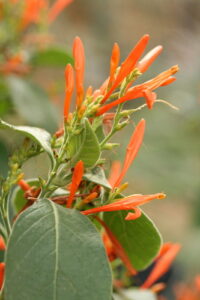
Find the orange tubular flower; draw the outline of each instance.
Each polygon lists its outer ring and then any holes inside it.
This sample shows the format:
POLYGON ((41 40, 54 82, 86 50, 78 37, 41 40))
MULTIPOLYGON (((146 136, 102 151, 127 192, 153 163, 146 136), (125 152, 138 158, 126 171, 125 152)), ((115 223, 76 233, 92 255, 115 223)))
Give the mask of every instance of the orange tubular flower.
POLYGON ((74 1, 72 0, 59 0, 55 1, 51 8, 50 8, 48 16, 49 22, 53 22, 59 14, 63 11, 65 7, 69 5, 69 4, 74 1))
POLYGON ((72 205, 74 198, 76 192, 79 186, 83 176, 84 170, 84 166, 82 161, 81 160, 75 165, 73 174, 72 178, 72 182, 70 188, 70 193, 69 197, 67 201, 67 208, 70 208, 72 205))
POLYGON ((5 250, 6 248, 5 243, 1 235, 0 238, 0 250, 5 250))
POLYGON ((143 289, 147 289, 151 287, 157 280, 167 272, 175 258, 180 250, 181 247, 180 244, 171 244, 171 245, 166 252, 165 250, 163 254, 157 259, 154 267, 148 278, 146 280, 141 287, 143 289))
POLYGON ((0 290, 2 288, 4 279, 5 264, 6 263, 1 262, 3 263, 0 263, 0 290))
POLYGON ((126 76, 127 77, 134 68, 138 60, 144 51, 148 42, 149 38, 149 35, 144 35, 130 53, 126 59, 121 65, 120 71, 119 72, 113 84, 108 92, 104 97, 102 101, 103 104, 109 97, 112 93, 119 85, 123 80, 126 76))
POLYGON ((120 49, 117 43, 114 43, 114 44, 111 57, 110 64, 110 73, 109 82, 108 86, 112 84, 113 84, 114 78, 115 73, 119 63, 120 57, 120 49))
POLYGON ((26 192, 27 191, 31 189, 31 187, 25 180, 21 179, 16 183, 21 187, 22 190, 26 192))
POLYGON ((143 140, 145 128, 145 121, 143 118, 138 124, 135 129, 133 133, 129 143, 127 147, 126 154, 126 155, 121 173, 114 184, 114 188, 115 187, 119 186, 126 173, 136 156, 139 150, 143 140))
POLYGON ((82 103, 83 98, 84 94, 83 80, 84 76, 85 61, 84 48, 83 44, 80 38, 78 37, 76 37, 74 41, 73 48, 73 54, 75 62, 76 83, 77 95, 77 101, 76 99, 77 108, 79 109, 82 103))
POLYGON ((64 109, 64 120, 66 121, 68 117, 70 105, 70 103, 74 88, 74 78, 73 69, 71 65, 69 63, 66 67, 65 72, 66 90, 65 96, 64 109))
POLYGON ((42 9, 45 9, 47 6, 47 1, 45 0, 26 0, 25 3, 26 3, 23 15, 21 21, 21 28, 24 29, 31 23, 37 23, 38 21, 39 15, 42 9))
POLYGON ((109 184, 110 182, 111 187, 115 188, 114 187, 115 183, 119 177, 121 172, 121 162, 119 161, 114 161, 112 164, 110 174, 108 180, 109 184))
MULTIPOLYGON (((146 96, 147 98, 147 89, 151 92, 159 87, 170 83, 173 82, 171 75, 175 74, 179 69, 177 65, 176 65, 161 73, 154 78, 139 85, 135 86, 131 88, 127 91, 126 95, 110 103, 99 108, 96 114, 98 116, 103 114, 112 108, 118 105, 127 101, 146 96), (146 94, 143 93, 146 91, 146 94)), ((152 100, 155 101, 155 99, 152 100)), ((151 105, 152 107, 152 102, 151 105)))
POLYGON ((163 48, 163 47, 159 45, 160 46, 158 46, 154 48, 150 51, 138 62, 137 67, 141 73, 144 73, 151 65, 159 55, 162 52, 163 48))
POLYGON ((107 235, 106 238, 108 239, 107 241, 107 245, 105 246, 109 246, 109 248, 107 247, 106 249, 108 254, 110 254, 110 258, 114 258, 114 254, 116 254, 122 261, 131 275, 136 275, 137 273, 137 272, 132 265, 125 251, 122 246, 113 233, 103 220, 99 219, 101 218, 96 217, 96 220, 103 226, 105 230, 107 235), (112 244, 112 247, 110 246, 109 239, 112 244))
POLYGON ((137 206, 143 205, 144 204, 154 199, 161 199, 165 198, 165 194, 161 193, 156 193, 158 194, 146 195, 136 194, 121 199, 117 199, 116 202, 108 204, 103 206, 97 207, 83 211, 82 214, 87 215, 93 214, 101 212, 107 212, 123 210, 134 210, 134 213, 129 212, 126 217, 125 219, 128 220, 133 220, 138 218, 141 216, 141 212, 137 206))

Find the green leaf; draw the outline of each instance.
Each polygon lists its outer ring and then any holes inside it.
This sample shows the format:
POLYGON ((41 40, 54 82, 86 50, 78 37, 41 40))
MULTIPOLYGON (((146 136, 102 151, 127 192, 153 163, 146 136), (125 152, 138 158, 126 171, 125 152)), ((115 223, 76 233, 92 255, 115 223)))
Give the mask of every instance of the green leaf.
POLYGON ((8 129, 21 133, 25 135, 40 145, 43 149, 49 155, 52 165, 54 165, 55 159, 54 160, 54 155, 52 150, 50 141, 51 139, 51 135, 45 130, 40 128, 27 126, 15 126, 7 123, 2 120, 0 120, 0 128, 8 129))
POLYGON ((46 129, 53 132, 57 129, 58 125, 58 113, 45 92, 39 86, 28 81, 14 76, 8 77, 7 82, 12 100, 17 111, 30 125, 35 125, 46 129))
POLYGON ((73 64, 73 59, 71 55, 62 49, 58 48, 51 48, 43 50, 42 50, 36 53, 35 54, 32 58, 31 60, 31 64, 35 66, 55 67, 65 67, 67 63, 73 64))
POLYGON ((0 141, 0 175, 4 177, 7 175, 8 167, 8 150, 4 143, 0 141))
POLYGON ((98 166, 96 166, 96 167, 90 170, 89 172, 85 173, 83 177, 87 180, 102 186, 108 189, 111 189, 111 187, 105 176, 105 174, 102 168, 98 166))
POLYGON ((112 212, 104 213, 104 220, 121 244, 129 258, 132 264, 136 270, 141 270, 147 267, 152 261, 158 253, 161 245, 161 237, 159 232, 152 221, 143 213, 141 217, 135 220, 130 221, 124 220, 128 212, 126 211, 118 211, 112 212))
POLYGON ((104 141, 105 135, 103 129, 103 127, 101 123, 100 126, 99 125, 95 131, 95 133, 100 143, 103 139, 104 141))
POLYGON ((111 288, 112 282, 111 273, 105 252, 104 247, 99 234, 89 219, 75 210, 63 208, 46 199, 42 199, 21 214, 14 225, 8 244, 6 256, 6 268, 4 290, 4 294, 5 300, 86 300, 90 299, 101 300, 110 300, 111 296, 111 288))
POLYGON ((97 137, 96 136, 88 120, 86 118, 84 121, 84 129, 80 134, 77 140, 76 152, 72 160, 72 165, 74 165, 77 161, 81 160, 84 162, 84 166, 87 167, 91 167, 95 165, 95 164, 98 160, 100 156, 100 148, 97 137), (80 138, 82 142, 80 146, 80 138))

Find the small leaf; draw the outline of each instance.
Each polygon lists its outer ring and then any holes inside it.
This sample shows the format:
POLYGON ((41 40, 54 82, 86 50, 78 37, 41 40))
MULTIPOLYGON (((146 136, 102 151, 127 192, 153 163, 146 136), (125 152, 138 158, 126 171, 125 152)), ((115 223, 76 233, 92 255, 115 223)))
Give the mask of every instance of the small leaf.
POLYGON ((133 266, 137 270, 141 270, 147 267, 157 255, 159 251, 161 244, 161 237, 159 232, 151 220, 143 213, 141 217, 135 220, 129 221, 125 220, 126 214, 127 216, 127 211, 117 211, 113 212, 104 213, 104 220, 116 237, 121 244, 129 258, 133 266))
POLYGON ((53 132, 57 129, 58 125, 58 113, 45 92, 39 86, 28 81, 15 76, 11 76, 7 78, 7 84, 8 84, 12 100, 17 111, 30 125, 35 125, 46 129, 53 132))
POLYGON ((31 64, 35 66, 55 67, 65 67, 67 63, 73 64, 73 59, 71 55, 62 49, 58 48, 50 48, 48 49, 42 50, 34 54, 34 55, 31 59, 31 64))
POLYGON ((7 123, 2 120, 0 120, 0 128, 10 129, 11 130, 21 133, 25 135, 36 142, 37 143, 38 143, 49 156, 51 160, 52 165, 54 165, 54 161, 55 161, 53 153, 51 146, 50 139, 51 141, 51 135, 45 130, 40 128, 27 126, 15 126, 7 123))
POLYGON ((155 294, 149 290, 130 289, 129 289, 127 290, 121 290, 121 292, 124 297, 124 298, 119 297, 121 296, 115 295, 114 296, 114 300, 122 300, 128 298, 126 299, 141 300, 156 300, 157 298, 155 294))
POLYGON ((95 131, 95 133, 100 143, 103 139, 104 141, 105 135, 103 129, 103 127, 101 123, 100 126, 99 125, 95 131))
POLYGON ((86 300, 90 299, 101 300, 111 300, 111 287, 112 283, 111 272, 100 236, 93 224, 84 216, 75 210, 63 208, 46 199, 42 199, 19 216, 13 228, 8 244, 6 255, 6 268, 4 290, 4 296, 6 300, 86 300))
POLYGON ((96 167, 90 170, 89 172, 85 173, 83 177, 87 180, 95 183, 104 187, 108 189, 111 189, 111 187, 109 183, 106 178, 105 174, 102 168, 98 166, 96 166, 96 167))
POLYGON ((80 133, 82 142, 80 146, 80 137, 78 137, 78 139, 76 148, 76 152, 72 160, 72 165, 74 165, 77 161, 81 160, 84 162, 84 166, 87 167, 91 167, 95 165, 95 164, 98 160, 100 156, 100 148, 97 137, 96 136, 88 120, 86 118, 84 121, 84 130, 80 133))

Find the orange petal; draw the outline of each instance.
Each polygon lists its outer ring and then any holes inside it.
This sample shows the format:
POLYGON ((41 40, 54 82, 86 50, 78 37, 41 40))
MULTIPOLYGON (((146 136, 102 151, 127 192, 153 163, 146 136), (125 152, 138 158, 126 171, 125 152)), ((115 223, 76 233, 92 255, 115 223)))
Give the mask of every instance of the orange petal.
POLYGON ((162 51, 163 49, 163 47, 162 46, 158 46, 154 48, 150 51, 138 62, 137 67, 141 73, 144 73, 151 65, 162 51))
POLYGON ((145 128, 145 121, 143 118, 138 124, 135 129, 133 133, 129 143, 127 147, 126 155, 121 173, 115 183, 114 186, 115 187, 119 186, 126 173, 136 156, 139 150, 143 140, 145 128))
POLYGON ((76 76, 76 81, 77 97, 76 102, 78 109, 81 106, 84 94, 83 80, 84 78, 85 59, 84 48, 83 43, 79 37, 76 37, 73 44, 73 54, 75 62, 75 67, 74 65, 76 76))
POLYGON ((49 22, 53 22, 59 14, 63 11, 65 7, 69 5, 69 4, 74 1, 72 0, 59 0, 55 1, 49 10, 48 16, 49 22))
POLYGON ((5 250, 6 248, 5 243, 1 235, 0 238, 0 250, 5 250))
POLYGON ((111 166, 111 169, 110 174, 108 180, 112 188, 113 186, 114 188, 114 185, 120 174, 121 169, 121 165, 120 161, 114 161, 111 166))
POLYGON ((142 214, 141 210, 137 207, 134 208, 134 213, 130 212, 129 212, 125 218, 125 220, 135 220, 139 218, 142 214))
POLYGON ((108 85, 112 84, 114 80, 114 76, 119 63, 120 57, 120 49, 117 43, 114 43, 113 50, 112 48, 112 53, 110 63, 110 74, 109 83, 108 85))
POLYGON ((146 103, 148 108, 151 109, 153 108, 153 105, 155 101, 157 96, 155 92, 150 91, 149 89, 145 89, 143 92, 143 94, 146 99, 146 103))
POLYGON ((0 262, 0 290, 2 288, 4 279, 5 265, 6 264, 2 262, 1 264, 0 262))
POLYGON ((66 121, 69 113, 69 111, 71 99, 73 93, 74 87, 74 78, 73 69, 71 65, 69 63, 66 67, 65 72, 66 90, 65 96, 64 109, 64 118, 66 121))
POLYGON ((21 188, 23 191, 27 191, 31 189, 31 187, 25 180, 21 179, 16 183, 21 187, 21 188))
POLYGON ((72 183, 70 187, 70 192, 69 197, 67 201, 67 208, 70 208, 72 205, 74 198, 76 192, 82 179, 84 171, 84 166, 82 161, 81 160, 75 165, 73 174, 72 179, 72 183))

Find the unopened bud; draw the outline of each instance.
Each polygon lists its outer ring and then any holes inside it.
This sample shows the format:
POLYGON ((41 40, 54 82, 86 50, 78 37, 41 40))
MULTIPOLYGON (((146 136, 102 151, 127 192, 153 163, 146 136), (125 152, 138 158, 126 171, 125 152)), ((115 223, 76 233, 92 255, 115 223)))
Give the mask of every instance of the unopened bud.
POLYGON ((111 150, 115 147, 117 147, 121 144, 117 143, 106 143, 102 148, 102 150, 111 150))
POLYGON ((119 123, 118 124, 115 128, 117 131, 122 129, 123 128, 127 125, 129 124, 129 120, 126 120, 126 121, 119 123))
POLYGON ((128 186, 128 182, 127 182, 123 184, 117 189, 117 193, 120 193, 124 191, 128 186))

